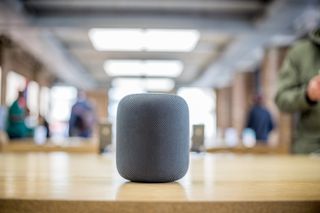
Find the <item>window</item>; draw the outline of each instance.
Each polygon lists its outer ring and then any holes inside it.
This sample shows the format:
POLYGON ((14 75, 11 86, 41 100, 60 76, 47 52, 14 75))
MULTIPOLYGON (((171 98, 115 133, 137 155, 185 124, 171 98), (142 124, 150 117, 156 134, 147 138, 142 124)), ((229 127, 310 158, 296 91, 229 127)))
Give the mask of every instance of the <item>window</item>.
POLYGON ((51 98, 52 108, 51 112, 50 117, 52 120, 61 121, 68 121, 70 116, 71 108, 75 101, 76 100, 77 92, 76 88, 68 86, 54 86, 51 90, 51 98))
POLYGON ((37 82, 33 81, 32 81, 28 83, 27 92, 27 105, 30 111, 30 114, 33 116, 38 116, 39 112, 39 86, 37 82))
POLYGON ((7 76, 7 80, 6 95, 6 105, 10 105, 16 100, 18 95, 18 91, 20 91, 25 90, 26 84, 26 78, 16 72, 10 71, 7 76))
POLYGON ((41 87, 40 92, 40 115, 46 118, 47 117, 49 112, 50 98, 50 89, 47 87, 41 87))
POLYGON ((68 86, 55 86, 51 89, 50 93, 50 97, 51 109, 49 118, 51 126, 51 133, 53 138, 58 139, 63 138, 67 136, 68 128, 68 123, 70 116, 72 106, 75 102, 76 100, 77 92, 76 88, 68 86))
POLYGON ((199 124, 204 124, 205 128, 205 146, 214 146, 214 140, 216 133, 216 122, 215 107, 216 99, 214 91, 212 89, 198 88, 180 88, 177 94, 185 99, 189 107, 190 123, 190 131, 192 131, 192 125, 199 124))

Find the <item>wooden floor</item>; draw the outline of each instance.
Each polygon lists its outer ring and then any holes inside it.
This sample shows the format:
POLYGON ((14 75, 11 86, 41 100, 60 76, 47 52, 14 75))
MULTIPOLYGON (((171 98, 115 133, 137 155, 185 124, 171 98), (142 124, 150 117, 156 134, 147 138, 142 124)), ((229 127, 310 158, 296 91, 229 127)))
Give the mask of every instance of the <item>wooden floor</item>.
POLYGON ((91 154, 43 153, 1 153, 0 158, 0 208, 1 212, 114 212, 257 212, 320 212, 320 156, 280 156, 216 154, 192 154, 188 174, 182 179, 177 182, 165 184, 145 184, 128 182, 120 177, 117 172, 113 155, 100 156, 91 154))

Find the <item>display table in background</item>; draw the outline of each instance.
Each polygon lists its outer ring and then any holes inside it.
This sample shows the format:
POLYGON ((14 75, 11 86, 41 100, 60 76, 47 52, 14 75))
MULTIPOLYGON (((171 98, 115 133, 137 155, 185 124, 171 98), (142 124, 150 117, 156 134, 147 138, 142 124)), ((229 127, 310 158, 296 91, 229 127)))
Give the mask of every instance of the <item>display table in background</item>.
POLYGON ((162 184, 147 184, 127 182, 118 175, 115 166, 114 155, 76 154, 61 153, 0 153, 0 210, 5 213, 18 212, 75 212, 79 213, 84 212, 181 212, 185 213, 198 212, 302 212, 320 212, 320 156, 281 156, 214 154, 191 154, 190 168, 186 176, 177 182, 162 184))
POLYGON ((282 149, 282 147, 277 146, 273 147, 266 144, 256 144, 255 146, 251 147, 240 146, 230 147, 224 146, 216 147, 212 147, 206 148, 206 152, 213 153, 225 153, 244 154, 289 154, 288 151, 282 149))
POLYGON ((36 144, 33 139, 12 140, 8 142, 0 144, 0 152, 57 152, 80 153, 98 153, 98 143, 93 139, 71 138, 65 138, 67 139, 55 140, 49 140, 45 143, 41 145, 36 144))

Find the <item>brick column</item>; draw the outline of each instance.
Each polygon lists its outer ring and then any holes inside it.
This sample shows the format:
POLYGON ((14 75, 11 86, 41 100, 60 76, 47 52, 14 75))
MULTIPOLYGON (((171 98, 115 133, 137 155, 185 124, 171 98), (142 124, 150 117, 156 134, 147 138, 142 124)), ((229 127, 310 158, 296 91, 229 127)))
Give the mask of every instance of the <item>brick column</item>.
POLYGON ((234 79, 232 85, 232 94, 231 92, 232 98, 231 96, 232 102, 232 115, 231 119, 232 127, 236 129, 240 137, 242 132, 245 127, 246 127, 248 112, 252 104, 253 95, 254 95, 253 73, 251 72, 239 72, 235 74, 234 79))
POLYGON ((232 100, 231 96, 232 92, 231 87, 226 87, 228 88, 224 88, 218 89, 216 91, 216 98, 217 102, 216 102, 217 122, 217 128, 221 129, 223 131, 232 125, 232 119, 231 121, 232 115, 232 100))
POLYGON ((271 47, 265 51, 265 55, 263 60, 261 72, 261 83, 262 89, 265 99, 265 103, 267 107, 271 112, 276 123, 277 129, 274 135, 273 139, 278 148, 280 153, 289 153, 293 138, 293 120, 291 115, 284 113, 280 112, 275 103, 274 100, 277 88, 277 84, 278 74, 280 70, 283 61, 287 52, 288 47, 271 47))

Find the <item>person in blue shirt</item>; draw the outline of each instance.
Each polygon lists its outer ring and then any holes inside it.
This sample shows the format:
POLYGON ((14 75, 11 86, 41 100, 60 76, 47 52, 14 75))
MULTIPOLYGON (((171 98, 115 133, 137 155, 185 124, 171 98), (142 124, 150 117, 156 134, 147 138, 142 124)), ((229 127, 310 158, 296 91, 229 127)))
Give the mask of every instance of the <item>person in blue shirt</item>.
POLYGON ((267 108, 263 105, 263 96, 259 95, 255 97, 254 104, 251 109, 249 113, 247 124, 247 128, 249 128, 255 131, 257 141, 267 143, 269 134, 274 128, 274 124, 270 113, 267 108))
POLYGON ((69 136, 72 137, 79 137, 88 138, 92 136, 94 126, 96 121, 95 116, 94 110, 92 104, 87 100, 86 95, 84 91, 78 91, 78 95, 76 103, 72 106, 70 119, 69 122, 69 136))

